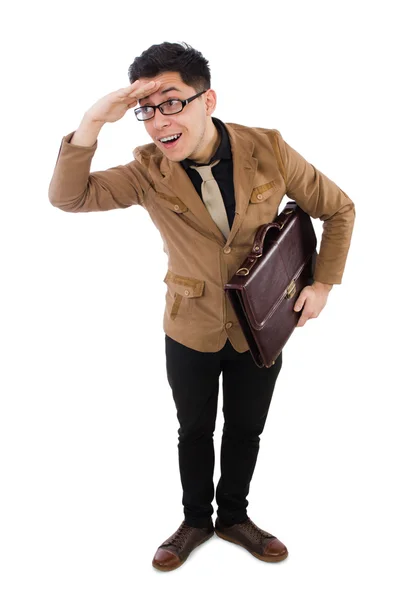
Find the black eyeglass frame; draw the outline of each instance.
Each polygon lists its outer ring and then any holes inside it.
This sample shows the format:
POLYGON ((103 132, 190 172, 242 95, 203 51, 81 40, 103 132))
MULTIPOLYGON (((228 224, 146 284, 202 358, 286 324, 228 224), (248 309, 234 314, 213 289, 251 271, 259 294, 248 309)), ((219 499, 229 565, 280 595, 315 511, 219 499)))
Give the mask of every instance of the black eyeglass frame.
POLYGON ((167 116, 173 114, 177 114, 183 110, 186 105, 204 93, 209 90, 206 89, 185 100, 181 100, 178 98, 170 98, 163 102, 158 105, 148 105, 139 107, 133 110, 138 121, 146 121, 154 118, 155 114, 155 110, 158 108, 162 114, 167 116), (178 100, 182 105, 181 109, 173 113, 164 113, 162 109, 162 105, 167 103, 171 100, 178 100), (138 115, 145 107, 154 109, 153 115, 151 117, 144 119, 138 119, 138 115))

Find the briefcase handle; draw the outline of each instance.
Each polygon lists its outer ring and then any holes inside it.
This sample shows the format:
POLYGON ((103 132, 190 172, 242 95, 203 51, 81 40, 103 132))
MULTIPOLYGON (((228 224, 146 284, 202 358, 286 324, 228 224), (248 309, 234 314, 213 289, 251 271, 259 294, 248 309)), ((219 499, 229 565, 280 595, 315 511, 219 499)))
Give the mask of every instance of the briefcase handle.
POLYGON ((248 255, 249 258, 257 258, 262 256, 264 242, 267 234, 272 228, 276 228, 280 231, 291 218, 291 214, 294 213, 297 206, 295 202, 289 202, 286 206, 284 210, 279 214, 274 222, 267 224, 265 224, 261 227, 259 227, 256 233, 251 251, 248 255))
POLYGON ((246 261, 248 261, 250 268, 244 267, 239 268, 236 272, 236 275, 242 276, 246 276, 250 273, 250 269, 254 266, 258 258, 262 256, 265 239, 266 236, 271 229, 277 229, 278 231, 282 230, 285 225, 292 217, 291 215, 296 211, 297 205, 293 200, 292 202, 288 202, 283 211, 277 216, 275 221, 271 223, 265 224, 257 229, 253 244, 251 251, 247 254, 246 261))

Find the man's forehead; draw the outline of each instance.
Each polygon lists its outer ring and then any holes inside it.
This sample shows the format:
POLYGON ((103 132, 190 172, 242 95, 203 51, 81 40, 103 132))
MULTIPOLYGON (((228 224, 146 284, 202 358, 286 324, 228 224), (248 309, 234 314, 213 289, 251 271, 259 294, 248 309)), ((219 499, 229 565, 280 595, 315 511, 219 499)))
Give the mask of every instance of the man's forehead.
MULTIPOLYGON (((174 91, 183 92, 183 90, 175 85, 165 85, 163 89, 161 85, 158 90, 157 89, 155 93, 159 93, 163 95, 171 91, 174 91)), ((145 101, 149 98, 150 98, 150 95, 140 99, 140 102, 145 101)))

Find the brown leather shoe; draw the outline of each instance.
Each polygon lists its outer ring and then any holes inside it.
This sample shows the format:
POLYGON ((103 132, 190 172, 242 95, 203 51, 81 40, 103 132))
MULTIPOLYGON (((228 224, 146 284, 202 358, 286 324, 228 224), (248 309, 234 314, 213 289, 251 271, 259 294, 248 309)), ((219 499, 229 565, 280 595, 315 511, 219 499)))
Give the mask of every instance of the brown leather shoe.
POLYGON ((198 528, 189 526, 183 521, 178 530, 167 539, 157 550, 152 562, 154 568, 164 571, 171 571, 181 566, 186 560, 190 554, 195 548, 209 539, 214 535, 214 528, 212 524, 207 528, 198 528))
POLYGON ((273 535, 261 529, 252 522, 249 518, 243 523, 230 526, 223 526, 217 517, 215 524, 215 533, 223 539, 242 546, 257 558, 263 561, 270 562, 276 562, 284 560, 288 555, 288 551, 284 544, 273 535))

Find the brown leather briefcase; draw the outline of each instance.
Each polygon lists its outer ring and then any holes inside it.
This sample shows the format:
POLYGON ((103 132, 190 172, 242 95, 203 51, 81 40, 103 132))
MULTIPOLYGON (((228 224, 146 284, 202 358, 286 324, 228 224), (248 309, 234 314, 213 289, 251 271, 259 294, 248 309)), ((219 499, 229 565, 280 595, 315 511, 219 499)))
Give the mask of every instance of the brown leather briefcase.
POLYGON ((301 209, 295 202, 291 201, 287 203, 284 209, 272 223, 265 224, 258 228, 251 251, 234 275, 223 288, 230 299, 256 365, 261 368, 272 366, 294 330, 302 312, 296 312, 293 308, 301 290, 306 286, 312 284, 317 253, 316 249, 317 241, 310 216, 301 209))

